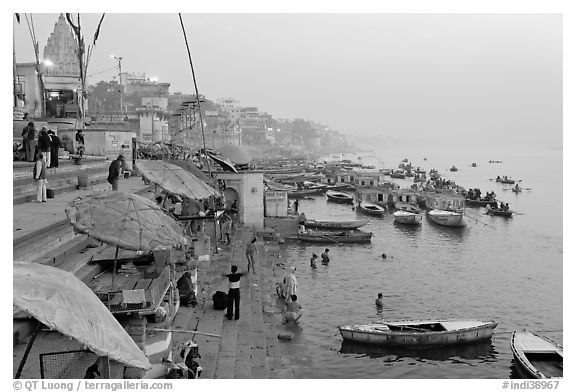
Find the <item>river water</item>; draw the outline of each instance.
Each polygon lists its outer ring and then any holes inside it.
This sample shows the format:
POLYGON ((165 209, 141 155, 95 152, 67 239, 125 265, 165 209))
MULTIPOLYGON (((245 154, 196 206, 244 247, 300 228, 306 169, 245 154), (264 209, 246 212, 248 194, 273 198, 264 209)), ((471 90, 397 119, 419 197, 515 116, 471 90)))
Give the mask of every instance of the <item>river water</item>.
MULTIPOLYGON (((412 150, 381 150, 349 157, 364 156, 363 161, 381 168, 395 168, 405 156, 416 166, 438 169, 441 175, 467 188, 479 187, 483 193, 492 190, 517 213, 510 219, 484 215, 484 208, 466 208, 467 226, 461 229, 439 227, 424 218, 419 228, 394 224, 392 215, 374 219, 361 229, 375 233, 371 243, 353 245, 288 243, 283 247, 288 263, 297 268, 298 296, 305 312, 299 328, 294 328, 295 338, 282 346, 302 369, 300 376, 304 378, 506 378, 515 376, 510 345, 511 331, 524 328, 539 331, 562 344, 562 256, 563 252, 562 213, 562 152, 559 148, 520 152, 464 150, 440 152, 419 152, 412 150), (343 342, 336 326, 381 319, 468 318, 498 321, 491 343, 418 351, 374 347, 343 342), (312 270, 309 260, 313 252, 320 254, 326 246, 330 248, 331 262, 312 270), (516 194, 508 190, 511 186, 492 181, 499 174, 522 180, 523 192, 516 194), (373 303, 378 292, 384 293, 385 308, 379 312, 373 303), (501 164, 489 164, 490 159, 503 160, 501 164), (448 170, 453 164, 460 168, 456 173, 448 170), (379 256, 384 252, 389 256, 385 261, 379 256), (479 167, 470 167, 474 161, 479 167)), ((347 205, 328 203, 324 195, 300 202, 300 211, 314 219, 358 219, 364 216, 347 205)), ((395 180, 398 184, 409 186, 410 180, 395 180)))

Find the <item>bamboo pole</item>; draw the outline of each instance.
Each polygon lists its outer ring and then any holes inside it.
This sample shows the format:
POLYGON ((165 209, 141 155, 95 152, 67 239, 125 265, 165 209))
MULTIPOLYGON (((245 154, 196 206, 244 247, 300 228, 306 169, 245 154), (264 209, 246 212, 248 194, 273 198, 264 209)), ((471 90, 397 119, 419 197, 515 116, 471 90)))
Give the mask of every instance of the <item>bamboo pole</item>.
POLYGON ((221 338, 221 335, 211 334, 212 333, 207 333, 191 330, 180 330, 168 329, 156 328, 147 329, 150 331, 167 332, 182 333, 197 334, 214 337, 221 338))

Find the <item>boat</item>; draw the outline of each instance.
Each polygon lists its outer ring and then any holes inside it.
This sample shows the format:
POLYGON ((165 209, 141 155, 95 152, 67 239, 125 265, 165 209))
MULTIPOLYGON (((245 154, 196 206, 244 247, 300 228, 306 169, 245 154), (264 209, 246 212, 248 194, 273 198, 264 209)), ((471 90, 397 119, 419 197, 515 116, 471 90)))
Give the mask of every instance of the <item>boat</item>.
POLYGON ((353 203, 355 197, 346 193, 335 191, 330 190, 330 191, 325 192, 329 202, 330 201, 342 203, 353 203))
POLYGON ((463 219, 463 212, 454 210, 444 210, 434 209, 429 211, 428 212, 428 217, 435 223, 442 226, 455 227, 462 227, 466 225, 463 219))
POLYGON ((474 200, 466 198, 465 200, 466 206, 475 207, 485 207, 491 203, 493 201, 491 200, 474 200))
POLYGON ((451 172, 456 172, 458 169, 453 165, 450 169, 451 172))
POLYGON ((379 205, 367 202, 360 202, 358 206, 359 210, 367 214, 377 216, 382 216, 385 214, 386 210, 385 208, 379 205))
POLYGON ((326 185, 326 189, 328 190, 335 191, 352 191, 356 190, 356 186, 351 184, 345 183, 338 183, 340 184, 326 185))
POLYGON ((318 195, 324 193, 324 189, 318 188, 314 188, 316 189, 297 189, 288 191, 288 198, 296 199, 300 198, 304 198, 308 196, 318 195))
POLYGON ((522 374, 535 378, 563 378, 563 349, 560 345, 545 337, 529 331, 513 331, 510 343, 514 358, 514 363, 516 367, 522 374))
POLYGON ((394 212, 393 216, 394 218, 394 222, 402 224, 411 225, 417 225, 421 223, 422 217, 419 213, 415 213, 410 211, 403 210, 399 210, 395 212, 394 212))
POLYGON ((319 242, 324 243, 328 242, 345 243, 355 243, 370 242, 373 235, 371 232, 353 231, 331 232, 325 232, 309 230, 305 232, 296 234, 301 241, 312 242, 319 242))
POLYGON ((488 215, 495 216, 507 217, 508 218, 512 217, 513 211, 509 210, 507 211, 499 209, 495 209, 487 208, 487 212, 486 212, 488 215))
POLYGON ((515 180, 512 179, 507 177, 502 177, 504 178, 496 178, 496 182, 499 182, 505 184, 515 184, 515 180))
POLYGON ((516 185, 515 187, 511 188, 512 191, 516 193, 520 193, 522 190, 522 188, 516 185))
POLYGON ((477 167, 477 166, 476 162, 474 162, 470 165, 473 167, 477 167))
POLYGON ((460 227, 465 226, 464 215, 465 198, 458 194, 447 191, 437 193, 429 193, 425 199, 428 217, 435 223, 442 226, 455 227, 460 227))
POLYGON ((315 228, 329 230, 351 230, 356 229, 367 224, 370 220, 361 220, 339 221, 331 221, 311 220, 307 220, 303 223, 306 228, 315 228))
POLYGON ((493 321, 446 319, 438 320, 407 320, 374 322, 365 324, 338 327, 343 339, 356 342, 369 344, 411 347, 420 347, 441 346, 470 343, 490 339, 497 324, 493 321))
POLYGON ((394 170, 390 175, 391 178, 403 179, 407 178, 402 170, 394 170))
POLYGON ((489 163, 502 163, 502 160, 489 160, 489 163))

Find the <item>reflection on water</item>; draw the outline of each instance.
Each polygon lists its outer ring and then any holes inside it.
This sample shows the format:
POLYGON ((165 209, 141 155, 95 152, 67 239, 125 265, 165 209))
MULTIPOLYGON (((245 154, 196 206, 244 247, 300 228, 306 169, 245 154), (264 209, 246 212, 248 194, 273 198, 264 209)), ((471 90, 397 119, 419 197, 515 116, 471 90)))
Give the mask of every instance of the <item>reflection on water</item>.
POLYGON ((397 360, 405 357, 438 361, 457 361, 462 359, 471 360, 479 360, 494 359, 496 355, 496 350, 490 341, 481 342, 474 344, 429 348, 416 348, 394 347, 377 346, 352 342, 343 340, 339 353, 347 355, 354 355, 367 356, 371 358, 393 358, 397 360))

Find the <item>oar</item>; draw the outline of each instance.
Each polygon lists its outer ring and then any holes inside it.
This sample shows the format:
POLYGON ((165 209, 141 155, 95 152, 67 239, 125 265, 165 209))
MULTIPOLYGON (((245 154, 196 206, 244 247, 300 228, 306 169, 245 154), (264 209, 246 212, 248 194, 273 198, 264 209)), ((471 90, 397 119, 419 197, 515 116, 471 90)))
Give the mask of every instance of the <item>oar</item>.
POLYGON ((476 222, 476 223, 480 223, 493 229, 497 229, 495 227, 487 224, 481 221, 466 214, 463 214, 463 215, 472 220, 476 222))

